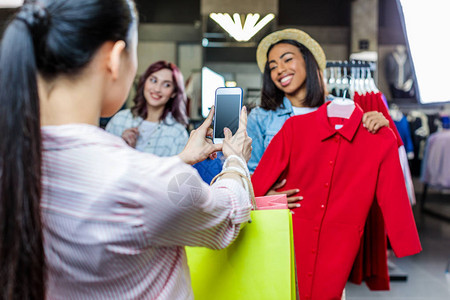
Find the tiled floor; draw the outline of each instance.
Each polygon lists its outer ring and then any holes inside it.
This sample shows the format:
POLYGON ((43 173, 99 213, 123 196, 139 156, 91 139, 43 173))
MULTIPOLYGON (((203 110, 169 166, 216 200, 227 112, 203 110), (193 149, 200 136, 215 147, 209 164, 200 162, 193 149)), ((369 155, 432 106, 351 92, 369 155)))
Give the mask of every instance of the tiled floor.
MULTIPOLYGON (((450 274, 446 274, 446 270, 450 261, 450 220, 445 221, 420 211, 420 202, 422 187, 421 183, 415 183, 417 194, 418 205, 414 206, 413 210, 415 215, 423 250, 422 252, 414 256, 399 259, 394 257, 390 259, 399 269, 406 273, 408 277, 406 281, 391 282, 391 291, 375 292, 370 291, 365 284, 359 285, 348 283, 346 287, 346 296, 347 300, 381 299, 389 299, 402 300, 406 299, 421 300, 450 300, 450 274)), ((431 210, 446 215, 450 218, 450 194, 448 190, 443 192, 430 189, 425 206, 431 210)))

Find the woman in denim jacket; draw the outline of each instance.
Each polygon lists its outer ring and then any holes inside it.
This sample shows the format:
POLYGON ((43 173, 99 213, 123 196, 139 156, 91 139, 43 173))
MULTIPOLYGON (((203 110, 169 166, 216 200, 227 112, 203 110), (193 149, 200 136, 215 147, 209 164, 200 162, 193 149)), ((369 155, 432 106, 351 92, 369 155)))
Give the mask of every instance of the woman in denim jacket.
MULTIPOLYGON (((326 89, 322 74, 326 66, 326 57, 320 45, 306 33, 297 29, 287 29, 271 33, 262 40, 258 46, 257 53, 257 64, 264 75, 261 99, 261 105, 253 109, 249 115, 247 127, 248 134, 252 139, 252 154, 248 166, 251 173, 255 170, 266 148, 276 133, 280 130, 284 123, 289 117, 313 112, 327 100, 326 89)), ((388 126, 388 120, 380 113, 375 111, 365 113, 363 120, 364 125, 370 132, 374 133, 384 126, 388 126)), ((294 197, 289 197, 299 191, 295 189, 281 192, 288 195, 289 207, 293 208, 297 206, 297 201, 302 200, 302 196, 294 197)), ((268 194, 273 194, 286 183, 284 179, 274 186, 268 194)))

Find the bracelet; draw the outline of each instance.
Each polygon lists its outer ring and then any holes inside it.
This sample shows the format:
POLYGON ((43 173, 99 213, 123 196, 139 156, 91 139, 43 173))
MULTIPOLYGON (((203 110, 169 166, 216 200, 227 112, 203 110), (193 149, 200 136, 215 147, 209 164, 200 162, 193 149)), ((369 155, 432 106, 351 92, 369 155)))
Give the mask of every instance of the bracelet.
POLYGON ((243 180, 244 184, 244 189, 248 192, 253 210, 256 210, 256 203, 255 196, 252 184, 250 180, 247 176, 244 176, 241 172, 237 172, 233 170, 229 169, 230 170, 224 170, 215 176, 212 180, 210 184, 211 185, 220 177, 225 174, 229 173, 230 174, 235 174, 239 176, 243 180))
POLYGON ((236 167, 232 166, 229 166, 223 169, 224 173, 225 172, 229 170, 231 170, 235 171, 239 173, 243 176, 248 177, 245 171, 241 168, 236 167))
POLYGON ((246 163, 242 158, 236 155, 231 155, 226 158, 226 159, 223 166, 224 168, 225 169, 226 169, 230 159, 234 158, 235 159, 238 161, 245 172, 247 177, 250 177, 249 171, 246 163))
POLYGON ((248 184, 248 178, 249 178, 246 173, 245 175, 245 170, 242 170, 242 168, 232 167, 234 166, 229 166, 223 169, 223 173, 239 173, 245 189, 248 192, 250 192, 248 184), (246 178, 247 180, 243 179, 246 178), (232 171, 234 172, 231 172, 232 171))

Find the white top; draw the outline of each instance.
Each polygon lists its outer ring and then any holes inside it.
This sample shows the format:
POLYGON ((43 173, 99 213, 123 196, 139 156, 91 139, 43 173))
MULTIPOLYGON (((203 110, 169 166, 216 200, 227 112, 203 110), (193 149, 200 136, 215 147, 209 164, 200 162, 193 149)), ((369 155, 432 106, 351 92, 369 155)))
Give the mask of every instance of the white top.
POLYGON ((295 116, 296 115, 302 115, 313 112, 317 110, 317 107, 298 107, 292 106, 292 108, 295 116))
POLYGON ((47 126, 42 128, 43 140, 43 191, 41 204, 44 227, 44 244, 48 266, 47 299, 193 299, 184 245, 203 246, 216 249, 226 247, 237 237, 242 223, 250 219, 250 204, 248 194, 240 184, 230 179, 223 179, 210 186, 204 183, 195 169, 185 163, 178 157, 159 157, 132 149, 122 139, 94 126, 82 124, 47 126))
POLYGON ((139 137, 137 142, 136 144, 136 148, 137 150, 145 152, 145 146, 147 145, 147 141, 154 135, 159 128, 157 128, 161 125, 157 122, 152 122, 144 120, 139 126, 138 129, 139 133, 139 137))

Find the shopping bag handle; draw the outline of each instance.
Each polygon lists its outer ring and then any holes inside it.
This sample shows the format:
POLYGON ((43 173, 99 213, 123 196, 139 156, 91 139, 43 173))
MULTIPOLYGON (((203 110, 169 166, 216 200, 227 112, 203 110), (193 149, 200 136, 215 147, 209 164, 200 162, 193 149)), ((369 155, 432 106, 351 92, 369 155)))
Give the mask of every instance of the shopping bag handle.
POLYGON ((251 182, 248 177, 237 171, 229 169, 230 170, 224 170, 215 176, 212 180, 210 184, 211 185, 220 177, 225 174, 234 174, 239 176, 247 183, 249 195, 251 200, 252 208, 253 210, 257 210, 255 196, 253 187, 251 182))

